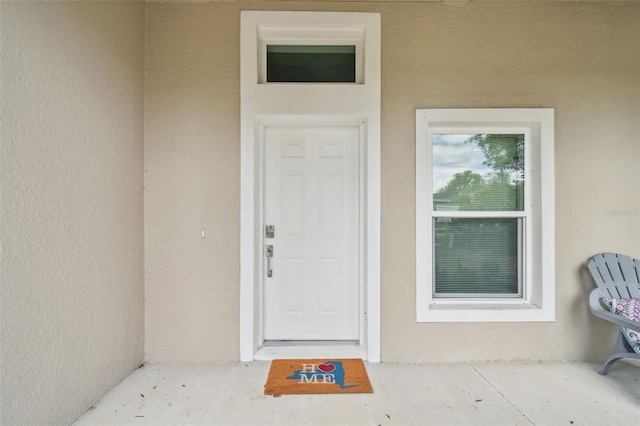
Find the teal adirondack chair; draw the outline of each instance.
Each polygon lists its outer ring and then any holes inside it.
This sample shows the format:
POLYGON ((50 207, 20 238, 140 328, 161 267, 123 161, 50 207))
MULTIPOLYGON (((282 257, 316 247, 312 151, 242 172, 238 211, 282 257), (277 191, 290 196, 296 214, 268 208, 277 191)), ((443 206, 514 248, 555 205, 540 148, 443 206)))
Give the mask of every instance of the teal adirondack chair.
POLYGON ((612 312, 606 303, 606 299, 616 299, 622 305, 631 303, 632 310, 635 302, 628 300, 640 298, 640 260, 625 255, 613 253, 602 253, 592 257, 588 262, 587 267, 597 286, 590 294, 589 305, 591 312, 596 316, 617 325, 620 331, 612 353, 606 361, 601 374, 606 376, 613 363, 622 358, 631 358, 640 359, 640 322, 612 312))

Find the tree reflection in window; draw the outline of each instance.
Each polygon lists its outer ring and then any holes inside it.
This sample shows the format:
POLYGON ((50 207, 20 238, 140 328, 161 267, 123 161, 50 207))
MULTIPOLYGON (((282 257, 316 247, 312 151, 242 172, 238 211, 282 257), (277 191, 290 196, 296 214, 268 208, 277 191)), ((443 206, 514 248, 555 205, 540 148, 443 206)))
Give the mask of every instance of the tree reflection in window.
POLYGON ((464 135, 439 134, 434 136, 433 152, 434 164, 434 210, 489 211, 524 211, 524 135, 519 134, 509 135, 486 134, 464 135), (444 179, 448 179, 442 187, 436 187, 444 179))

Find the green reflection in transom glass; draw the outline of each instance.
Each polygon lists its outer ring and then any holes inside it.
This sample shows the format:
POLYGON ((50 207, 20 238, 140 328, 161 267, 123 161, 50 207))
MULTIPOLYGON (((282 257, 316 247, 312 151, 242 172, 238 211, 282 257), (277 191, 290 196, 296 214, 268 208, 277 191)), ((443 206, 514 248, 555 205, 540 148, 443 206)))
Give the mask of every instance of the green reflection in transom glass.
POLYGON ((356 83, 356 46, 283 45, 267 45, 267 82, 348 83, 356 83))

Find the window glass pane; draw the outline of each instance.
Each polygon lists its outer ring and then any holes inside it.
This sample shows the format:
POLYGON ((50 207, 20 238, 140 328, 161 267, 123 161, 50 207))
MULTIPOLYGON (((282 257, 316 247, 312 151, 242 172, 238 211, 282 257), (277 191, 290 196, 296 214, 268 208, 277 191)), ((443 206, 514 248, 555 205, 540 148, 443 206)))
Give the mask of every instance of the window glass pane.
POLYGON ((522 218, 434 218, 434 264, 435 294, 439 296, 460 297, 469 296, 474 297, 521 296, 522 271, 520 256, 522 218))
POLYGON ((524 135, 520 134, 433 134, 433 200, 434 210, 449 211, 524 211, 524 135))
POLYGON ((356 46, 322 46, 282 45, 267 45, 267 82, 319 82, 356 83, 356 46))

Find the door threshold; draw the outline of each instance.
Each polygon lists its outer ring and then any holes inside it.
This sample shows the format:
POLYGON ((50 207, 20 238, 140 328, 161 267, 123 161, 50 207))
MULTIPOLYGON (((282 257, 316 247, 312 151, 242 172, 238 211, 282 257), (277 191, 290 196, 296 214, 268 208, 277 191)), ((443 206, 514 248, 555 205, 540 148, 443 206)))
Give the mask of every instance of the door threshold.
POLYGON ((367 359, 367 352, 364 346, 360 345, 358 341, 265 341, 262 347, 258 348, 255 354, 254 359, 258 361, 267 361, 277 359, 303 359, 326 358, 356 358, 367 359))

